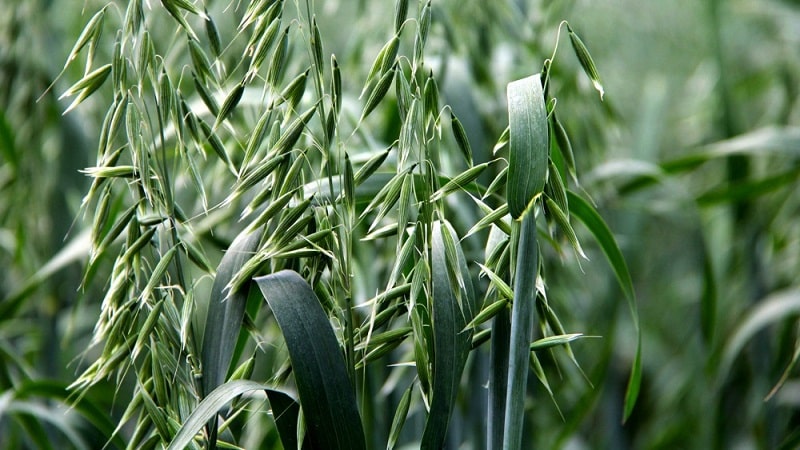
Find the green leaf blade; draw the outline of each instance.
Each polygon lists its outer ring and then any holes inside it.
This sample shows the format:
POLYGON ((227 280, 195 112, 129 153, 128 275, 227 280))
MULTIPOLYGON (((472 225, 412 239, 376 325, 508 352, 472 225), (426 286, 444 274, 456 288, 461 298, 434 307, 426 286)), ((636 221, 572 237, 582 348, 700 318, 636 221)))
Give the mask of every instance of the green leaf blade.
POLYGON ((541 194, 544 188, 547 175, 549 149, 548 126, 546 109, 540 76, 539 74, 509 83, 507 89, 509 117, 509 164, 507 188, 507 195, 510 213, 514 219, 519 219, 536 197, 541 194))
POLYGON ((537 295, 536 281, 539 265, 539 250, 537 238, 536 217, 532 212, 524 215, 519 230, 519 242, 516 254, 516 267, 514 275, 514 297, 512 307, 507 377, 503 437, 503 449, 517 450, 522 448, 522 439, 530 352, 529 347, 532 339, 534 323, 536 295, 537 295))
POLYGON ((240 234, 231 245, 219 264, 211 291, 204 334, 201 357, 203 372, 202 386, 204 395, 208 395, 225 380, 242 323, 247 300, 247 290, 243 289, 230 292, 228 286, 235 275, 244 265, 257 248, 261 233, 260 229, 252 232, 240 234))
POLYGON ((437 222, 433 228, 432 259, 434 356, 433 367, 433 393, 430 410, 423 434, 421 445, 421 449, 440 449, 444 447, 448 425, 456 399, 461 376, 471 347, 472 329, 465 326, 471 321, 476 308, 473 290, 463 254, 458 242, 455 232, 447 222, 437 222))
POLYGON ((284 336, 289 353, 307 429, 306 436, 313 448, 342 449, 367 449, 361 420, 340 347, 329 321, 310 285, 296 272, 285 270, 254 279, 271 309, 284 336))
POLYGON ((586 200, 571 192, 567 191, 570 213, 583 222, 596 239, 612 268, 628 303, 637 336, 637 347, 630 375, 624 403, 623 422, 627 420, 632 412, 637 399, 641 382, 642 369, 641 362, 641 332, 639 327, 638 312, 633 284, 626 262, 610 230, 595 209, 586 200))

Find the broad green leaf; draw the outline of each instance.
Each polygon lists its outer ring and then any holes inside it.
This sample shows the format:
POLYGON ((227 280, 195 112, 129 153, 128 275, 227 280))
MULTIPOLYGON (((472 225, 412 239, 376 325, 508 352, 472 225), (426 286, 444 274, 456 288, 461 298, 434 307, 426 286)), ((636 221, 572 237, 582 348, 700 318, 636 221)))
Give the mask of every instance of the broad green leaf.
POLYGON ((641 381, 641 332, 639 326, 638 313, 633 285, 626 263, 611 231, 594 208, 582 198, 569 191, 567 193, 570 211, 573 215, 583 222, 596 239, 616 275, 618 282, 628 302, 637 336, 637 348, 629 380, 624 403, 623 421, 627 420, 632 411, 637 399, 641 381))
POLYGON ((201 361, 203 370, 202 386, 204 395, 209 395, 214 389, 225 381, 229 368, 236 341, 241 328, 248 294, 246 287, 232 292, 229 288, 231 281, 257 249, 262 230, 258 229, 251 232, 240 234, 233 242, 223 257, 217 269, 210 295, 202 345, 201 361))
POLYGON ((520 218, 536 197, 540 195, 544 189, 548 167, 549 144, 547 116, 540 76, 540 73, 526 78, 509 83, 507 88, 509 121, 509 165, 507 185, 507 196, 510 213, 515 220, 520 218))
POLYGON ((521 224, 515 223, 515 228, 519 229, 518 242, 514 258, 516 262, 513 281, 514 293, 511 316, 510 340, 503 436, 503 450, 518 450, 522 448, 522 438, 530 352, 529 347, 532 340, 537 290, 536 284, 539 268, 539 249, 537 238, 536 216, 533 212, 523 215, 521 224))
POLYGON ((474 294, 468 269, 460 246, 454 244, 458 241, 455 232, 447 222, 435 222, 433 230, 432 255, 433 308, 432 313, 434 350, 432 395, 429 414, 422 437, 421 449, 440 449, 444 447, 448 426, 457 395, 461 377, 471 345, 472 329, 465 329, 466 325, 470 322, 476 308, 474 294))
POLYGON ((256 278, 255 280, 271 309, 283 334, 289 354, 306 426, 305 439, 315 448, 359 450, 367 447, 351 381, 348 377, 341 349, 328 319, 310 285, 295 272, 285 270, 274 274, 256 278))
POLYGON ((272 415, 276 423, 282 444, 285 449, 298 449, 298 422, 301 411, 300 406, 295 399, 286 393, 278 390, 267 390, 267 396, 269 400, 272 411, 272 415))

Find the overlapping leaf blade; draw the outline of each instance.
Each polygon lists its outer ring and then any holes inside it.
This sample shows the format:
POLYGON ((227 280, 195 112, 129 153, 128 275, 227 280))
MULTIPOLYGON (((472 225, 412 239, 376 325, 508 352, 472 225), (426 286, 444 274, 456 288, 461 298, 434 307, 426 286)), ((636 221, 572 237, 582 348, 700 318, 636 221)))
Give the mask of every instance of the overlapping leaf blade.
POLYGON ((234 347, 240 331, 246 305, 247 293, 245 288, 231 292, 228 286, 235 275, 253 254, 257 248, 261 233, 259 229, 238 236, 231 245, 219 264, 211 291, 204 334, 201 358, 203 370, 202 386, 204 395, 209 395, 211 391, 224 382, 230 365, 234 347))
POLYGON ((290 357, 306 427, 306 439, 314 449, 328 449, 357 450, 366 448, 364 433, 356 402, 339 344, 328 319, 310 285, 296 272, 286 270, 254 279, 271 309, 283 334, 290 357))
POLYGON ((447 429, 455 402, 461 377, 471 345, 472 329, 464 329, 471 320, 476 309, 475 298, 465 259, 461 250, 455 232, 447 222, 437 222, 433 229, 432 256, 433 304, 432 314, 434 342, 433 381, 433 393, 429 414, 423 434, 421 448, 426 449, 440 449, 444 446, 447 429))
MULTIPOLYGON (((275 414, 276 421, 282 420, 286 423, 297 423, 297 415, 291 416, 291 398, 285 393, 266 385, 249 380, 233 380, 216 387, 210 394, 206 396, 183 424, 166 450, 180 450, 189 446, 195 436, 205 424, 214 418, 220 410, 237 397, 248 392, 262 390, 267 392, 274 412, 278 409, 281 414, 275 414), (277 402, 281 406, 276 406, 277 402)), ((281 433, 282 438, 285 433, 281 433)), ((279 424, 279 433, 281 426, 279 424)))

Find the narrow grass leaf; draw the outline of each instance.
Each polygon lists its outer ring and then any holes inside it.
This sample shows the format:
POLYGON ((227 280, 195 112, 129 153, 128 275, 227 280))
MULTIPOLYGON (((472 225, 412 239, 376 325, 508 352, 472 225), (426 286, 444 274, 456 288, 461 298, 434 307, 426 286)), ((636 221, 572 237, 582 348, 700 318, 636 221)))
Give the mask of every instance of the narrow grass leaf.
POLYGON ((491 330, 490 370, 488 388, 487 441, 487 450, 499 450, 503 447, 506 409, 507 388, 510 346, 510 309, 501 309, 495 317, 491 330))
POLYGON ((703 288, 700 307, 701 329, 704 340, 708 344, 713 344, 716 330, 717 306, 718 292, 715 272, 712 259, 713 257, 708 249, 708 245, 704 236, 703 255, 703 288))
POLYGON ((327 317, 311 287, 296 272, 282 271, 271 275, 260 277, 255 280, 271 309, 283 334, 289 353, 306 425, 305 439, 315 448, 358 450, 366 448, 365 438, 351 382, 348 377, 340 346, 327 317))
POLYGON ((638 315, 635 300, 635 294, 632 281, 626 263, 613 235, 608 227, 594 207, 585 200, 569 190, 567 194, 570 212, 582 222, 596 239, 612 268, 623 292, 628 300, 635 324, 638 329, 638 315))
POLYGON ((634 287, 627 266, 617 243, 608 227, 594 208, 582 198, 569 191, 567 195, 571 213, 584 223, 597 241, 610 264, 617 278, 619 284, 628 302, 637 336, 637 348, 627 387, 624 403, 623 422, 630 416, 637 400, 641 382, 641 336, 634 287))
POLYGON ((773 173, 762 179, 750 180, 727 184, 720 187, 713 188, 698 196, 697 199, 698 204, 702 206, 709 206, 719 204, 735 204, 744 201, 753 199, 785 187, 796 184, 800 173, 800 167, 795 167, 783 172, 777 173, 773 173))
POLYGON ((286 393, 279 390, 270 389, 266 391, 272 412, 281 441, 285 449, 305 449, 306 447, 299 446, 297 438, 298 434, 298 428, 301 411, 300 406, 296 400, 286 393))
POLYGON ((540 73, 526 78, 509 83, 507 87, 509 119, 509 164, 507 186, 507 195, 510 213, 515 220, 519 219, 532 203, 543 192, 548 170, 549 143, 547 117, 541 82, 540 73))
MULTIPOLYGON (((243 394, 254 391, 273 391, 285 395, 267 385, 248 380, 233 380, 217 387, 205 397, 184 422, 179 431, 170 442, 166 450, 182 450, 191 445, 195 437, 200 431, 204 424, 214 419, 219 412, 233 400, 243 394)), ((149 396, 145 395, 145 400, 149 396)))

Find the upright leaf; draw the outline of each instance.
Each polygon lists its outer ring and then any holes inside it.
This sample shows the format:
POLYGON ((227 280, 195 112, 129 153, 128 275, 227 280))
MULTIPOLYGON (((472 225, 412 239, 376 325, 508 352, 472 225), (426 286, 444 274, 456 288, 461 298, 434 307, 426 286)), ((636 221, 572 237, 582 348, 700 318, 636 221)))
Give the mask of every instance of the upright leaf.
POLYGON ((464 329, 473 318, 475 307, 474 293, 464 257, 458 242, 455 232, 447 222, 437 222, 433 229, 432 254, 433 306, 432 312, 434 353, 433 370, 433 390, 429 414, 422 437, 421 449, 440 449, 444 447, 447 429, 455 402, 461 377, 471 345, 472 329, 464 329))
POLYGON ((519 226, 519 236, 515 259, 516 263, 514 274, 514 296, 512 308, 507 385, 505 404, 505 420, 503 434, 503 450, 517 450, 522 448, 522 438, 529 359, 534 322, 535 306, 537 291, 536 284, 539 262, 539 251, 537 239, 536 217, 532 212, 523 216, 522 222, 519 226))
POLYGON ((509 163, 507 187, 507 196, 510 213, 514 219, 519 219, 533 201, 544 190, 548 167, 549 144, 547 116, 540 73, 526 78, 509 83, 507 88, 509 119, 509 163))
POLYGON ((204 397, 209 395, 211 391, 224 382, 231 362, 231 358, 242 323, 247 299, 246 289, 231 291, 229 285, 234 276, 257 249, 262 229, 258 229, 251 232, 240 234, 231 245, 223 257, 218 267, 211 291, 202 346, 201 360, 203 371, 202 385, 204 397))

